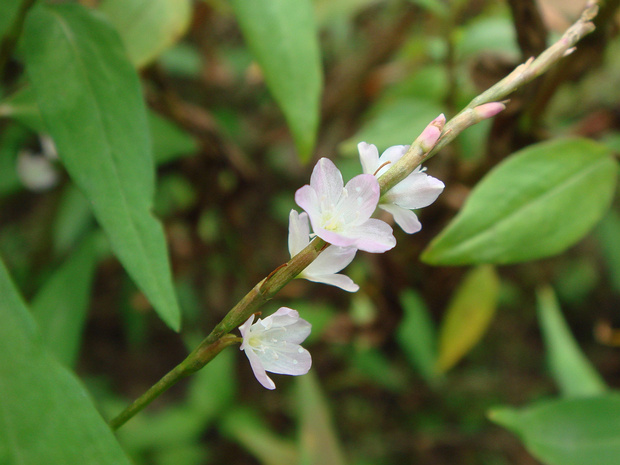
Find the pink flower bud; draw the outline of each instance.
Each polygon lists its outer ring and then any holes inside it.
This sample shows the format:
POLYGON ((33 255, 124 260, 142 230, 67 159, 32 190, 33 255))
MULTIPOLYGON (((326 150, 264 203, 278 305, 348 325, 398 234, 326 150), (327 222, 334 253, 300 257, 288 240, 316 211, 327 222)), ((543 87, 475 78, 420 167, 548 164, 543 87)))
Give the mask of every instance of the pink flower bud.
POLYGON ((496 115, 502 111, 506 108, 505 104, 500 102, 493 102, 484 104, 474 107, 474 111, 478 118, 481 120, 490 118, 496 115))
POLYGON ((445 114, 441 114, 431 122, 423 131, 417 139, 423 151, 427 152, 431 150, 437 142, 441 134, 441 132, 446 122, 445 114))

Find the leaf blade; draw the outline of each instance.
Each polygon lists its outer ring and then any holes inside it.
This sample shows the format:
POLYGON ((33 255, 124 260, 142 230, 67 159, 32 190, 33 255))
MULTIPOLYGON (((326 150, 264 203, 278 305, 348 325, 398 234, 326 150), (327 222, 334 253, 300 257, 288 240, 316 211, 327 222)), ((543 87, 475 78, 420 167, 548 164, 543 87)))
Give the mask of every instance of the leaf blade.
POLYGON ((233 0, 231 4, 244 36, 253 55, 262 69, 267 86, 282 110, 293 135, 301 159, 307 161, 314 147, 319 121, 319 106, 322 87, 322 74, 318 41, 318 34, 314 18, 313 4, 308 0, 272 0, 268 2, 258 2, 254 0, 233 0))
POLYGON ((489 263, 506 264, 532 260, 560 253, 582 238, 604 214, 610 204, 617 180, 617 164, 606 147, 586 139, 566 139, 536 144, 514 154, 495 168, 475 187, 462 210, 454 219, 431 243, 421 256, 422 261, 436 265, 456 265, 489 263))
POLYGON ((80 463, 86 465, 129 465, 129 461, 116 441, 110 429, 99 415, 84 389, 75 377, 45 350, 33 319, 13 284, 3 263, 0 258, 0 313, 3 323, 0 327, 0 350, 3 355, 0 359, 0 460, 6 458, 2 463, 17 463, 24 465, 80 463), (3 452, 9 457, 2 457, 3 452))
POLYGON ((155 175, 145 110, 137 75, 126 58, 119 38, 109 25, 78 5, 36 6, 26 20, 24 40, 28 73, 35 92, 41 113, 58 149, 60 157, 71 177, 89 199, 96 217, 108 236, 115 253, 164 321, 176 331, 180 325, 180 312, 174 293, 163 228, 150 212, 155 186, 155 175))

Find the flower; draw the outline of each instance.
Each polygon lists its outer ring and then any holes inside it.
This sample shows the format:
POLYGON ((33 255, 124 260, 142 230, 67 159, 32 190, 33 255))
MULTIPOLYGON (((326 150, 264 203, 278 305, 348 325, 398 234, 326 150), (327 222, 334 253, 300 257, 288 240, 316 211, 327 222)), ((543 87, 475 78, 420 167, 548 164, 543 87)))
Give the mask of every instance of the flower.
POLYGON ((253 324, 255 315, 250 316, 246 322, 239 327, 243 340, 240 349, 245 351, 256 379, 267 389, 275 389, 275 383, 267 376, 266 371, 279 374, 296 375, 306 374, 310 369, 312 362, 310 353, 298 344, 305 340, 311 331, 311 324, 300 317, 297 311, 286 307, 282 307, 266 319, 259 319, 253 324))
MULTIPOLYGON (((309 265, 300 273, 298 277, 312 281, 336 286, 348 292, 356 292, 360 287, 347 276, 336 273, 351 263, 357 251, 356 247, 340 247, 332 245, 325 250, 309 265)), ((305 212, 299 214, 296 210, 291 210, 289 218, 289 228, 288 245, 291 258, 297 254, 309 244, 310 240, 308 216, 305 212)))
MULTIPOLYGON (((417 232, 421 229, 421 224, 412 209, 418 209, 429 205, 434 202, 445 187, 443 182, 426 174, 419 165, 412 173, 382 196, 378 207, 392 214, 396 223, 407 233, 411 234, 417 232)), ((379 157, 378 150, 374 145, 361 142, 358 146, 363 173, 379 176, 389 169, 390 165, 398 161, 407 151, 410 146, 402 145, 390 147, 379 157)))
POLYGON ((306 185, 297 190, 294 201, 308 214, 314 233, 330 244, 342 247, 354 247, 360 250, 377 253, 384 252, 394 247, 396 243, 391 226, 380 220, 370 218, 377 206, 380 194, 379 183, 372 174, 364 174, 354 177, 344 187, 341 173, 329 159, 321 158, 317 163, 311 176, 310 185, 306 185))

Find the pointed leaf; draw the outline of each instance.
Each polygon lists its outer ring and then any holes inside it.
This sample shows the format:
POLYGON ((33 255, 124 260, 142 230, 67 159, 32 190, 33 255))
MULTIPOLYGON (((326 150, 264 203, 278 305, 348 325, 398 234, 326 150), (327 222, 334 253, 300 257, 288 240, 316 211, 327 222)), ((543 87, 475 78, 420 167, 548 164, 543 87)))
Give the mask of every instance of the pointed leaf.
POLYGON ((439 353, 437 361, 437 371, 444 372, 452 367, 477 344, 485 333, 495 313, 499 291, 500 281, 493 267, 486 265, 472 270, 466 275, 449 304, 447 311, 439 331, 439 353))
POLYGON ((616 392, 595 397, 563 399, 538 403, 521 410, 506 408, 495 409, 488 414, 491 420, 505 427, 519 436, 528 450, 545 465, 617 465, 620 454, 620 395, 616 392))
POLYGON ((326 464, 335 465, 346 464, 344 454, 333 424, 332 417, 327 401, 322 391, 317 378, 312 370, 307 375, 296 377, 297 389, 297 398, 299 414, 301 450, 301 459, 299 463, 306 465, 319 465, 326 464))
POLYGON ((90 292, 98 257, 97 248, 97 242, 101 237, 97 234, 93 234, 84 240, 80 246, 48 280, 35 296, 31 304, 31 308, 40 329, 44 341, 60 361, 68 367, 73 367, 78 354, 89 302, 90 292))
POLYGON ((617 179, 617 164, 611 156, 611 151, 601 144, 585 139, 565 139, 532 145, 514 154, 496 167, 475 187, 461 212, 431 243, 422 255, 422 261, 437 265, 455 265, 489 263, 505 264, 537 259, 560 253, 580 240, 601 218, 610 205, 617 179))
POLYGON ((604 393, 606 386, 601 377, 581 351, 573 337, 567 324, 563 318, 552 288, 546 287, 538 291, 538 313, 547 349, 548 361, 551 370, 557 383, 565 396, 569 397, 584 396, 590 396, 604 393))
POLYGON ((322 74, 317 31, 312 2, 308 0, 272 0, 268 1, 244 0, 232 0, 231 4, 248 45, 261 68, 267 85, 283 112, 294 137, 298 152, 303 160, 308 160, 314 147, 319 119, 319 107, 322 84, 322 74))
POLYGON ((121 465, 130 463, 119 446, 110 429, 100 416, 76 377, 59 363, 45 348, 38 333, 35 322, 14 286, 1 259, 0 262, 0 340, 0 441, 0 463, 30 465, 64 465, 69 464, 92 465, 121 465))
POLYGON ((181 38, 188 26, 191 16, 191 0, 103 0, 97 8, 106 15, 114 25, 123 40, 130 59, 134 66, 140 68, 152 61, 181 38))
POLYGON ((150 212, 154 190, 154 170, 145 109, 137 74, 126 58, 119 38, 109 24, 79 5, 64 4, 52 6, 39 5, 30 12, 25 25, 24 45, 28 72, 42 116, 53 138, 66 169, 91 203, 96 217, 108 236, 115 253, 162 318, 172 329, 179 329, 180 314, 173 288, 163 228, 150 212))

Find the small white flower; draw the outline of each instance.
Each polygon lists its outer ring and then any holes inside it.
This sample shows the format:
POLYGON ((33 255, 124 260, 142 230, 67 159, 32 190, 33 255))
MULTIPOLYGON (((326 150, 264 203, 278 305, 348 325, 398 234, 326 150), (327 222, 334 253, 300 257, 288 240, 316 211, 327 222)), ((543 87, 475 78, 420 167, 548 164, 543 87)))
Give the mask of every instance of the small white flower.
MULTIPOLYGON (((310 281, 327 284, 339 287, 344 290, 350 292, 356 292, 360 288, 348 276, 337 273, 351 263, 355 256, 357 249, 353 247, 340 247, 332 245, 325 250, 307 267, 300 273, 298 277, 306 279, 310 281)), ((309 244, 310 240, 308 216, 304 211, 300 215, 296 210, 291 210, 289 218, 289 228, 288 245, 291 258, 297 254, 309 244)))
POLYGON ((298 189, 295 195, 295 201, 308 214, 314 233, 327 242, 340 247, 352 247, 369 252, 378 253, 384 252, 394 247, 396 243, 391 226, 380 220, 370 218, 378 204, 380 192, 378 182, 372 174, 363 174, 355 177, 344 186, 341 173, 329 159, 321 158, 317 163, 311 176, 310 184, 298 189))
POLYGON ((299 317, 298 311, 282 306, 278 311, 264 319, 259 319, 254 323, 255 314, 251 316, 239 329, 243 338, 240 349, 244 351, 249 360, 256 379, 267 389, 275 389, 275 383, 267 376, 266 371, 279 374, 296 375, 306 374, 310 369, 312 362, 310 353, 300 345, 310 333, 312 324, 299 317))
MULTIPOLYGON (((425 207, 434 202, 443 190, 445 186, 443 182, 426 174, 419 165, 412 173, 382 196, 381 197, 378 207, 392 214, 396 223, 407 233, 411 234, 417 232, 421 229, 421 224, 412 210, 425 207)), ((389 148, 379 157, 378 151, 375 145, 360 142, 358 146, 363 173, 380 176, 386 171, 406 153, 409 147, 405 145, 394 146, 389 148)))

